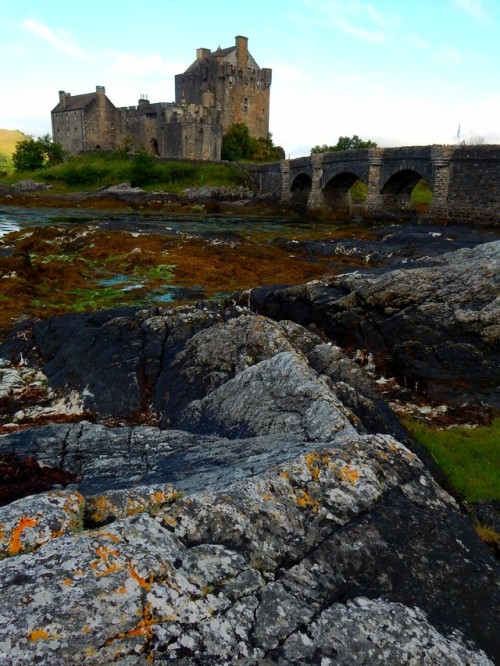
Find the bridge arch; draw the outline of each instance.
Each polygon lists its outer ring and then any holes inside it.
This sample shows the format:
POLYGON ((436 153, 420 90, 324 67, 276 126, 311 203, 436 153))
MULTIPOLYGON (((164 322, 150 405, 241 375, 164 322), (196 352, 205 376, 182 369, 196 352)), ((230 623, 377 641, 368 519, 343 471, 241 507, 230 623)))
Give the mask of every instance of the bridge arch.
POLYGON ((294 179, 290 186, 291 202, 293 206, 306 207, 308 202, 312 186, 312 179, 307 173, 299 173, 294 179))
MULTIPOLYGON (((428 183, 424 175, 413 169, 403 169, 396 172, 387 179, 381 190, 381 194, 384 208, 401 210, 415 207, 412 199, 412 195, 416 187, 424 183, 424 187, 428 187, 428 183)), ((430 199, 430 190, 428 190, 430 199)))
POLYGON ((355 183, 364 183, 357 174, 348 171, 339 173, 329 179, 323 188, 323 198, 326 205, 338 213, 351 214, 353 205, 357 203, 356 193, 359 191, 359 187, 354 193, 352 189, 355 183))

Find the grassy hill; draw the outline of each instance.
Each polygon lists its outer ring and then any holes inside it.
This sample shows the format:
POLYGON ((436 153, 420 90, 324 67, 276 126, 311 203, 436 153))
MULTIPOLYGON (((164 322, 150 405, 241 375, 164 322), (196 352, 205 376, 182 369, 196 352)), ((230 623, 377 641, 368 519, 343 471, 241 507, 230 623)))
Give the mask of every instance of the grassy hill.
POLYGON ((4 155, 9 159, 10 159, 15 149, 16 144, 27 136, 21 132, 17 130, 12 130, 0 129, 0 153, 4 155))

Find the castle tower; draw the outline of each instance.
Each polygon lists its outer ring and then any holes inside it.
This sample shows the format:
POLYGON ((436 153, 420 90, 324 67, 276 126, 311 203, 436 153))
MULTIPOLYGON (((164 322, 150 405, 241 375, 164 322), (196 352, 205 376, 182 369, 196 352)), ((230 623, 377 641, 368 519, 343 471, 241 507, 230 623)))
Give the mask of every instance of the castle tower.
POLYGON ((176 104, 205 104, 207 99, 213 100, 213 107, 221 111, 221 121, 224 133, 232 123, 243 123, 247 125, 251 136, 267 138, 269 130, 270 89, 272 77, 272 70, 268 68, 260 68, 248 50, 248 37, 236 36, 234 46, 224 49, 219 48, 213 52, 206 48, 197 48, 196 53, 196 61, 182 74, 176 75, 175 80, 176 104), (205 94, 210 92, 211 96, 205 94))

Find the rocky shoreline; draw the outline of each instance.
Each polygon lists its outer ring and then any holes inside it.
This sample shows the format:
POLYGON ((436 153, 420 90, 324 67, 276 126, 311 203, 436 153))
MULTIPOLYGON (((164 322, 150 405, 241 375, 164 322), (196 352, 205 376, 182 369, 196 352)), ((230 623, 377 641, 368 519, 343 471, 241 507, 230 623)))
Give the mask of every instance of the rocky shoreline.
POLYGON ((440 486, 436 469, 398 421, 396 401, 380 390, 380 378, 393 379, 401 391, 464 408, 498 410, 500 308, 498 294, 500 240, 378 271, 357 271, 299 286, 254 289, 226 301, 173 308, 126 308, 19 322, 0 346, 4 432, 0 439, 0 454, 65 474, 58 488, 15 500, 0 508, 0 583, 3 603, 0 612, 0 651, 6 664, 132 664, 170 662, 182 664, 492 664, 500 660, 497 625, 500 608, 499 563, 477 536, 464 506, 440 486))
POLYGON ((288 209, 271 195, 257 193, 245 187, 234 188, 211 186, 191 188, 182 194, 161 191, 149 192, 137 187, 131 187, 129 182, 93 190, 70 192, 66 193, 52 192, 50 186, 44 183, 31 180, 23 180, 13 185, 0 185, 0 205, 21 206, 33 208, 42 207, 103 209, 118 210, 130 209, 137 210, 188 212, 201 206, 208 212, 222 212, 235 210, 252 212, 257 211, 261 214, 271 213, 288 209))

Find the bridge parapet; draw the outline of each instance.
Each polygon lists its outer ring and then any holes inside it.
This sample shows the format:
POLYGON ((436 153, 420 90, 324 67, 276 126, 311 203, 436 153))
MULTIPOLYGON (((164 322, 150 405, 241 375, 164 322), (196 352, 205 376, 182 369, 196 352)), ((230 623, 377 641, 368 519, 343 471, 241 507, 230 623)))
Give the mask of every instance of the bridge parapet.
POLYGON ((500 145, 460 146, 435 145, 346 151, 311 155, 282 162, 249 167, 262 191, 271 192, 285 202, 299 206, 313 208, 324 207, 344 215, 350 214, 349 192, 352 185, 358 178, 367 184, 367 195, 364 210, 372 216, 388 214, 402 215, 413 211, 410 198, 413 188, 422 178, 426 180, 433 194, 427 215, 434 220, 500 225, 500 145))

